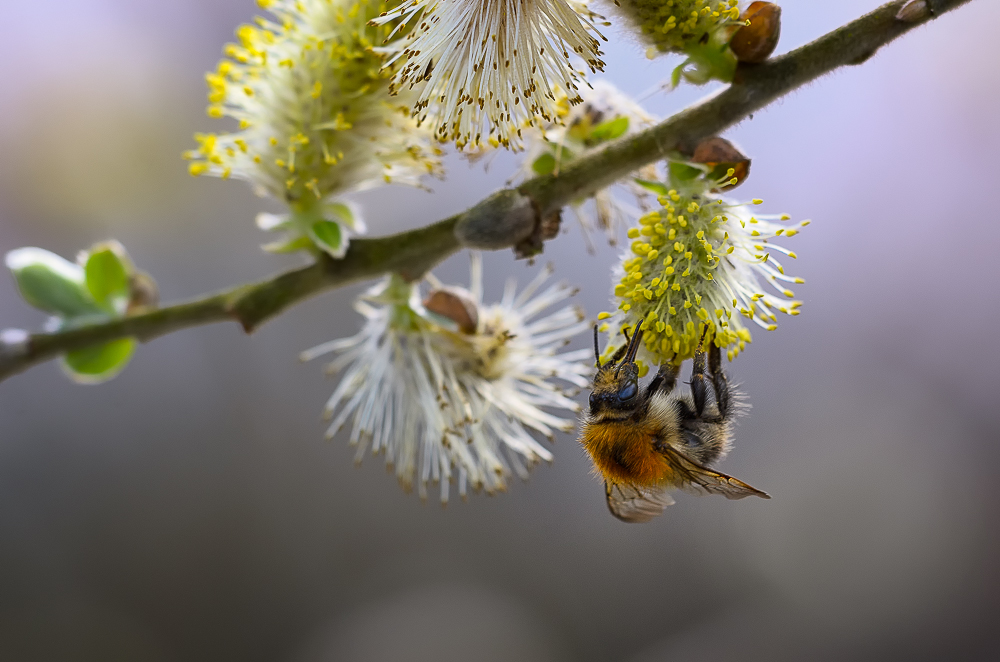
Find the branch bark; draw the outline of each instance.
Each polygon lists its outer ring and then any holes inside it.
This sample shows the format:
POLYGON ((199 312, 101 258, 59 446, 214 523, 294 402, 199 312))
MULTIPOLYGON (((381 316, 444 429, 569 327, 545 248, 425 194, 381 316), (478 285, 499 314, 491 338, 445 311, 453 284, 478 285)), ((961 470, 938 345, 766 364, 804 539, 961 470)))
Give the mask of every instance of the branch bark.
POLYGON ((689 149, 700 140, 720 133, 789 92, 840 67, 861 64, 891 40, 970 0, 895 0, 791 52, 757 65, 740 65, 733 84, 647 130, 614 143, 563 168, 559 175, 536 177, 515 188, 498 192, 466 211, 423 228, 386 237, 353 240, 345 257, 337 261, 322 255, 315 264, 211 295, 110 321, 55 333, 0 334, 0 380, 65 352, 130 335, 144 342, 182 328, 229 320, 239 322, 247 333, 297 302, 331 288, 393 271, 414 279, 462 247, 500 249, 537 241, 540 227, 569 202, 585 197, 676 150, 689 149))

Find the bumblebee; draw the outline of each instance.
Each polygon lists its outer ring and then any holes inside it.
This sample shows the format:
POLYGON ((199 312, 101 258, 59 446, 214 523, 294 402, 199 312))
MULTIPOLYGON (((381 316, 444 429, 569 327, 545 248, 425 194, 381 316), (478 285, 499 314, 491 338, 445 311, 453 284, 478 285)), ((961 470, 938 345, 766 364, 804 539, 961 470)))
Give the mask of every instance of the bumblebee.
POLYGON ((720 348, 711 343, 706 356, 700 343, 694 356, 689 396, 674 392, 680 367, 669 363, 662 364, 657 373, 645 387, 640 387, 635 357, 644 332, 640 327, 605 365, 601 364, 596 325, 594 339, 597 372, 589 402, 589 410, 584 417, 580 442, 593 461, 596 473, 604 478, 607 507, 615 517, 626 522, 645 522, 661 514, 665 507, 674 503, 668 491, 679 489, 698 495, 719 494, 733 500, 753 496, 769 499, 769 495, 737 479, 709 468, 711 464, 723 458, 731 447, 731 438, 736 409, 733 395, 722 367, 720 348), (708 390, 714 393, 713 402, 709 402, 708 390))

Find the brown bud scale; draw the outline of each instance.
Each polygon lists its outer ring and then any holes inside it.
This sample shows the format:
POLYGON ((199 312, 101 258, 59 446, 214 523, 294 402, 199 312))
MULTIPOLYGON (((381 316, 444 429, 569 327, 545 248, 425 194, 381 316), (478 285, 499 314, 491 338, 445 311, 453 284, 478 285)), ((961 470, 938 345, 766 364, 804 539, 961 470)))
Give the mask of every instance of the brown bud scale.
POLYGON ((741 15, 740 19, 744 22, 744 26, 739 28, 734 34, 730 43, 730 48, 740 62, 747 63, 759 63, 764 61, 769 57, 776 47, 780 36, 780 22, 781 8, 773 3, 756 1, 751 3, 741 15))

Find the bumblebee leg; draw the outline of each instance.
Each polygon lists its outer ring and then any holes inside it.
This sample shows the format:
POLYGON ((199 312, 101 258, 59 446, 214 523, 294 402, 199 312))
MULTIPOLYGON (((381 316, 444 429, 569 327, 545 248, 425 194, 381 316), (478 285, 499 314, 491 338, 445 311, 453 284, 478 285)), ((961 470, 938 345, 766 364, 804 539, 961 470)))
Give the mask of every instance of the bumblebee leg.
POLYGON ((730 393, 726 375, 722 367, 721 358, 721 349, 713 343, 709 348, 708 357, 708 370, 711 376, 719 414, 722 419, 728 419, 730 411, 730 393))
POLYGON ((679 370, 679 366, 674 365, 671 361, 666 363, 661 364, 657 373, 647 387, 647 397, 651 396, 659 390, 669 394, 674 389, 679 370))
POLYGON ((631 340, 627 329, 623 328, 622 332, 627 342, 615 351, 615 352, 608 362, 607 365, 617 364, 625 355, 631 342, 631 340))
POLYGON ((700 342, 693 358, 693 366, 690 384, 695 410, 696 417, 700 419, 703 414, 706 402, 707 387, 705 378, 706 364, 706 356, 700 342))

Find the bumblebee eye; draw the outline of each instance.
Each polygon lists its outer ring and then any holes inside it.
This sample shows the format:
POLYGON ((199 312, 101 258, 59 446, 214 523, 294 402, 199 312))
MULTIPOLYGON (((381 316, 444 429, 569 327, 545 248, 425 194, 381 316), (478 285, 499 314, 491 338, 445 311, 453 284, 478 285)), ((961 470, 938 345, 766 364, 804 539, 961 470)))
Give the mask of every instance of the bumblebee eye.
POLYGON ((591 393, 589 400, 590 408, 593 410, 597 409, 599 400, 595 393, 591 393))
POLYGON ((623 402, 630 400, 636 396, 638 389, 636 382, 630 382, 617 392, 618 400, 623 402))

